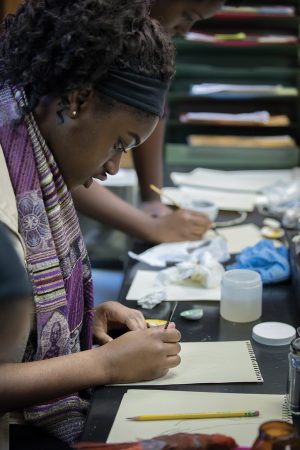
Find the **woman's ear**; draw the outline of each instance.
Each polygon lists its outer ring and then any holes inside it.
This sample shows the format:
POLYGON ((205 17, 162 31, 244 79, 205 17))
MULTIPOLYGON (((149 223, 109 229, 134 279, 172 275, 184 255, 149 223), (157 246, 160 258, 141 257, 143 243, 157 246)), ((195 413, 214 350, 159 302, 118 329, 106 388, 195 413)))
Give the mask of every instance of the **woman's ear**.
POLYGON ((92 89, 90 88, 83 88, 72 91, 68 94, 67 95, 68 103, 69 107, 67 113, 71 119, 75 119, 79 117, 80 113, 86 109, 89 105, 91 100, 92 94, 92 89))

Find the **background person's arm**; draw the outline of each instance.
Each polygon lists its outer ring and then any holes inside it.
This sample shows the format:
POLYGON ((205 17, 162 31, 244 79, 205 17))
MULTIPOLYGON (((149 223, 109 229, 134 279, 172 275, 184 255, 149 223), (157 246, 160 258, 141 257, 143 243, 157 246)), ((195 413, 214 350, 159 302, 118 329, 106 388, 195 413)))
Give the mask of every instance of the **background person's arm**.
POLYGON ((210 228, 211 224, 207 217, 200 213, 193 211, 181 209, 159 217, 153 217, 143 211, 139 210, 96 182, 95 182, 87 189, 84 187, 80 187, 72 192, 73 199, 76 207, 79 211, 96 220, 109 225, 126 233, 133 237, 154 243, 169 242, 200 239, 205 232, 210 228))
POLYGON ((133 159, 139 182, 140 193, 142 202, 142 209, 146 212, 157 216, 168 214, 172 211, 161 202, 159 195, 150 189, 150 184, 154 184, 159 188, 163 188, 163 153, 164 139, 166 123, 166 119, 161 119, 151 136, 142 144, 133 151, 133 159))
POLYGON ((149 186, 153 184, 160 188, 163 188, 163 150, 165 130, 166 123, 165 119, 161 119, 155 129, 148 139, 138 147, 136 147, 132 153, 134 163, 138 177, 140 187, 141 201, 159 201, 160 199, 159 195, 152 191, 149 186))

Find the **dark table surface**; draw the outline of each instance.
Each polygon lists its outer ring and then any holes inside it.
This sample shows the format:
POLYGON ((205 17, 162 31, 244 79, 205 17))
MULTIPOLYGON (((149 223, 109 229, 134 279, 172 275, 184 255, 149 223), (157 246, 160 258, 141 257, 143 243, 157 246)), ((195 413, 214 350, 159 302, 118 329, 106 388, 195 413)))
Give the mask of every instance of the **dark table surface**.
MULTIPOLYGON (((256 393, 267 394, 286 394, 288 365, 287 358, 289 346, 283 346, 275 347, 259 344, 252 340, 251 335, 252 329, 255 324, 265 321, 276 321, 288 323, 296 327, 300 324, 300 315, 297 305, 294 287, 292 281, 266 286, 263 290, 263 308, 262 317, 254 322, 241 324, 227 321, 221 318, 219 311, 219 302, 198 302, 204 310, 203 318, 199 321, 189 321, 180 317, 180 312, 189 308, 198 303, 196 302, 179 302, 174 318, 177 327, 181 332, 183 342, 198 341, 251 340, 258 364, 264 380, 263 384, 251 383, 214 384, 172 385, 169 389, 188 391, 256 393)), ((82 437, 82 441, 106 441, 124 393, 127 391, 128 387, 117 387, 100 387, 95 390, 84 433, 82 437)), ((127 266, 125 279, 120 296, 120 301, 125 303, 125 297, 137 269, 153 269, 145 265, 129 261, 127 266)), ((169 315, 173 302, 165 302, 150 311, 142 310, 146 318, 155 318, 166 319, 169 315)), ((126 302, 127 306, 137 307, 136 302, 126 302)), ((261 219, 256 215, 254 219, 257 224, 261 219)), ((143 246, 135 249, 138 253, 143 250, 143 246)), ((168 386, 158 387, 155 389, 168 389, 168 386)), ((248 221, 254 220, 250 215, 248 221)))

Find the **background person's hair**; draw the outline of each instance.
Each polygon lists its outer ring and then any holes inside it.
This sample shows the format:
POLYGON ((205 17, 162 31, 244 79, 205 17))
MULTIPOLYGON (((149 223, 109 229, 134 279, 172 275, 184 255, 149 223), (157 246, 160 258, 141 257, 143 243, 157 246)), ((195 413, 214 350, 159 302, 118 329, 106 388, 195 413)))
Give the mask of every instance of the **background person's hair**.
POLYGON ((24 87, 29 98, 29 110, 33 109, 44 95, 54 94, 65 98, 67 93, 75 89, 90 88, 98 84, 107 71, 114 68, 128 70, 165 81, 170 80, 174 73, 174 48, 170 39, 157 22, 149 18, 148 3, 144 0, 26 0, 18 9, 14 15, 9 15, 3 24, 0 39, 0 82, 24 87))

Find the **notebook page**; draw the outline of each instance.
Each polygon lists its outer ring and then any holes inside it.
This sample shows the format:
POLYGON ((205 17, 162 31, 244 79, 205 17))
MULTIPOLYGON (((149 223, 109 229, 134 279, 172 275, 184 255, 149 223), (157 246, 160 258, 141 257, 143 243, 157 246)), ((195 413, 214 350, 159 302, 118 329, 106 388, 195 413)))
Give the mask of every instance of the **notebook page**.
POLYGON ((259 425, 269 420, 292 420, 288 415, 285 395, 219 393, 209 392, 192 392, 136 389, 127 391, 123 398, 110 433, 107 442, 118 442, 133 441, 137 439, 145 439, 164 434, 171 434, 180 432, 197 433, 221 433, 233 437, 240 446, 250 446, 257 435, 259 425), (260 417, 254 417, 206 419, 139 422, 127 420, 126 418, 146 414, 188 413, 222 411, 236 411, 238 410, 259 410, 260 417))
POLYGON ((164 376, 158 379, 149 381, 134 383, 130 385, 143 385, 152 386, 179 384, 229 383, 252 382, 264 382, 260 372, 251 343, 250 341, 219 341, 215 342, 181 342, 181 361, 180 365, 172 369, 164 376))

